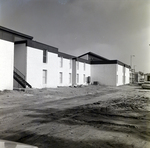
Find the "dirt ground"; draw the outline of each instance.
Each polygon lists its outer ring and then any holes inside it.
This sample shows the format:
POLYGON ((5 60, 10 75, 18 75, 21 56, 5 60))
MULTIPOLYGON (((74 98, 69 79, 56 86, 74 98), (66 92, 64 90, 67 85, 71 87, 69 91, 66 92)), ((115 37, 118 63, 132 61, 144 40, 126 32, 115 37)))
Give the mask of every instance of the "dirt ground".
POLYGON ((89 86, 78 88, 62 87, 54 89, 55 88, 47 89, 27 89, 24 91, 8 91, 0 92, 0 139, 10 140, 37 146, 40 148, 150 148, 150 104, 149 106, 150 98, 150 90, 144 90, 139 86, 131 86, 127 85, 119 87, 101 86, 89 86))

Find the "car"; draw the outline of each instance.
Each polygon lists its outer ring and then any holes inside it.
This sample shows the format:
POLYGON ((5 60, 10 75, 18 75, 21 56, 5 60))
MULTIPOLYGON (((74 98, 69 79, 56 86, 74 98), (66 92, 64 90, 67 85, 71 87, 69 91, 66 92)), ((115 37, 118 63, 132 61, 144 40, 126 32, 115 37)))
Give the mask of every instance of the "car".
POLYGON ((144 84, 144 79, 141 79, 138 81, 138 85, 140 85, 144 84))
POLYGON ((142 88, 145 89, 150 89, 150 81, 146 81, 142 84, 142 88))

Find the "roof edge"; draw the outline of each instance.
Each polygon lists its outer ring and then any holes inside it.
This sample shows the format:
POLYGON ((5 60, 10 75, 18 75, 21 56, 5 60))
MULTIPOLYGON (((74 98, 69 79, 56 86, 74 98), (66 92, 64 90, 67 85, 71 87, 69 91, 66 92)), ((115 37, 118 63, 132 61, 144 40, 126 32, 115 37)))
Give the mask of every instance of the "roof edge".
POLYGON ((98 58, 102 59, 106 61, 108 60, 108 61, 110 60, 99 55, 92 52, 88 52, 84 54, 83 54, 77 57, 80 58, 88 54, 91 55, 92 55, 98 58))
POLYGON ((130 68, 130 66, 118 60, 110 60, 106 61, 91 61, 91 63, 92 65, 97 64, 118 64, 128 68, 130 68))
POLYGON ((7 32, 20 37, 26 38, 32 40, 33 38, 33 37, 19 32, 6 28, 2 26, 0 26, 0 30, 7 32))

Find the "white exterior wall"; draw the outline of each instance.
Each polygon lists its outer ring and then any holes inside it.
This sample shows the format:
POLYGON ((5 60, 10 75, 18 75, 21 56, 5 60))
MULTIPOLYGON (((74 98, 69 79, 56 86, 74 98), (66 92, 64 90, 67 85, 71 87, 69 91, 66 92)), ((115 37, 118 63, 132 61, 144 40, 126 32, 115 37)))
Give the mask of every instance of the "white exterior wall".
POLYGON ((117 82, 117 86, 125 84, 124 83, 124 79, 123 81, 124 75, 124 66, 122 66, 118 64, 116 65, 117 67, 116 66, 117 71, 117 75, 118 79, 117 82))
MULTIPOLYGON (((76 83, 79 85, 83 84, 84 85, 88 84, 87 83, 87 77, 90 76, 91 76, 91 69, 90 64, 85 63, 85 70, 84 67, 84 63, 83 62, 79 62, 79 68, 78 70, 76 65, 76 74, 79 74, 79 80, 78 84, 76 79, 76 83), (84 74, 85 76, 85 83, 84 80, 84 74)), ((77 66, 77 63, 76 64, 77 66)))
POLYGON ((129 84, 130 82, 130 73, 129 68, 126 68, 125 66, 125 84, 129 84))
POLYGON ((90 64, 86 64, 86 68, 85 72, 86 76, 86 85, 87 83, 87 77, 91 77, 91 65, 90 64))
POLYGON ((52 87, 57 87, 58 85, 58 55, 54 53, 48 52, 48 56, 47 63, 43 63, 43 50, 36 49, 31 47, 27 47, 27 70, 26 81, 34 88, 52 87), (43 84, 43 70, 47 70, 47 84, 43 84))
POLYGON ((1 40, 0 38, 0 90, 6 90, 4 89, 11 90, 13 89, 13 77, 14 61, 14 43, 7 41, 1 40))
MULTIPOLYGON (((62 57, 58 57, 59 63, 58 65, 59 73, 62 72, 62 83, 60 83, 60 75, 58 78, 59 84, 57 85, 62 86, 68 86, 72 85, 72 66, 71 67, 70 69, 70 59, 63 58, 62 68, 60 64, 61 58, 62 57), (69 73, 71 73, 71 83, 69 83, 69 73)), ((72 65, 72 61, 71 60, 71 65, 72 65)))
POLYGON ((91 80, 92 82, 97 81, 101 84, 107 85, 111 85, 116 86, 116 64, 101 64, 103 65, 99 64, 100 65, 96 64, 98 65, 91 65, 91 80))

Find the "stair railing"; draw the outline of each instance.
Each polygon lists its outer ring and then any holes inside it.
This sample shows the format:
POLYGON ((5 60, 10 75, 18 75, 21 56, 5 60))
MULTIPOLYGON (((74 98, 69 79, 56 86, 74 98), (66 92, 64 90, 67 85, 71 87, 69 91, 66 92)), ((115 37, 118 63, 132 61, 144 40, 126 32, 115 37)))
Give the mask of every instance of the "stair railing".
POLYGON ((25 80, 25 75, 21 73, 18 69, 14 67, 14 71, 21 77, 25 80))

